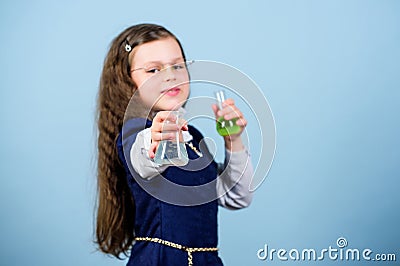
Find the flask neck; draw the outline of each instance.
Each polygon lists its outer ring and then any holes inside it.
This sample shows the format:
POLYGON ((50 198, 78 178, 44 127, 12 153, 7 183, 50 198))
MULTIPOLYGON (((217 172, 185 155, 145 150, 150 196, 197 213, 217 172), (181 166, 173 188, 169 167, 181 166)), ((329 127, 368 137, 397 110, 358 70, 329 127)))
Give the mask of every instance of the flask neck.
POLYGON ((219 109, 220 109, 224 108, 222 106, 222 104, 225 100, 225 94, 223 90, 222 90, 215 92, 216 99, 218 104, 219 109))

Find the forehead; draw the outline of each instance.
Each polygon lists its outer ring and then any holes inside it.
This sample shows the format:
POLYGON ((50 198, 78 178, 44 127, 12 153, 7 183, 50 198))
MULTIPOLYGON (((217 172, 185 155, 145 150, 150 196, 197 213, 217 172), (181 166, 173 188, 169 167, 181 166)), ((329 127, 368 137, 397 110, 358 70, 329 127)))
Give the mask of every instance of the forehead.
POLYGON ((154 62, 169 63, 173 60, 177 58, 182 58, 182 52, 180 47, 177 41, 171 37, 142 44, 134 48, 133 52, 132 65, 135 66, 145 64, 149 62, 154 62))

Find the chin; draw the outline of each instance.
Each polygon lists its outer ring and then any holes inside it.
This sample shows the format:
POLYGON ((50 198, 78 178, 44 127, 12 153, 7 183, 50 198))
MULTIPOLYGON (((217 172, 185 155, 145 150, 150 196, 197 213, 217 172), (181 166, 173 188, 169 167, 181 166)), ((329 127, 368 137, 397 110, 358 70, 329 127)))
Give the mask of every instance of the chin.
POLYGON ((180 103, 182 104, 177 104, 164 106, 167 107, 162 109, 168 111, 173 111, 177 110, 182 107, 184 103, 180 103))
POLYGON ((173 101, 171 100, 167 102, 163 103, 160 105, 161 109, 166 110, 177 110, 183 106, 186 102, 187 98, 183 98, 181 99, 174 99, 173 101))

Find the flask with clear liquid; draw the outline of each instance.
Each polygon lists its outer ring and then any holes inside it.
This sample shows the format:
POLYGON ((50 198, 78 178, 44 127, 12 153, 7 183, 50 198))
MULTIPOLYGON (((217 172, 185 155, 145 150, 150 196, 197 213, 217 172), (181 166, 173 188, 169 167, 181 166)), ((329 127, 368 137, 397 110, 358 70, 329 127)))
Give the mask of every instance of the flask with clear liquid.
MULTIPOLYGON (((217 119, 216 128, 218 133, 222 136, 226 136, 239 133, 241 129, 236 123, 237 119, 238 118, 236 118, 229 120, 225 120, 223 116, 222 116, 217 119)), ((223 90, 222 90, 215 92, 215 94, 219 109, 222 110, 222 104, 225 100, 225 94, 223 90)))
MULTIPOLYGON (((159 144, 156 151, 154 162, 161 165, 171 164, 177 166, 183 166, 187 164, 189 160, 185 144, 183 140, 182 133, 181 129, 176 131, 173 131, 175 134, 174 138, 170 140, 162 140, 159 144)), ((174 123, 178 125, 180 119, 182 115, 179 111, 171 111, 170 116, 176 118, 174 122, 169 121, 171 120, 166 120, 165 123, 174 123)), ((163 131, 163 133, 172 132, 170 131, 163 131)))

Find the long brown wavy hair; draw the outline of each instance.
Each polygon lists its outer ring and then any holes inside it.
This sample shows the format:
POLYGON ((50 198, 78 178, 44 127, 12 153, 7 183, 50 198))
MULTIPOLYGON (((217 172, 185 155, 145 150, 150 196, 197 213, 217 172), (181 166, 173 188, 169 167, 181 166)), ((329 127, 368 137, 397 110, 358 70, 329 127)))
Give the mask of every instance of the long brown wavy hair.
POLYGON ((98 151, 97 170, 97 182, 98 186, 97 197, 96 230, 96 242, 102 252, 113 255, 119 259, 122 252, 126 257, 134 240, 135 208, 135 202, 128 185, 124 168, 118 157, 116 140, 121 131, 125 112, 131 97, 138 88, 130 76, 130 64, 135 52, 134 48, 142 44, 169 37, 175 38, 181 48, 183 59, 185 56, 182 47, 178 39, 169 31, 161 26, 153 24, 139 24, 126 29, 112 41, 111 46, 105 60, 100 82, 97 106, 98 139, 97 146, 98 151), (127 48, 127 44, 132 50, 127 48))

